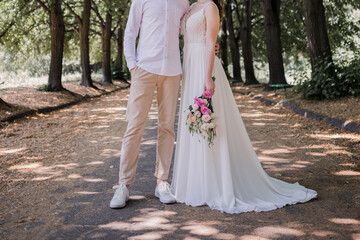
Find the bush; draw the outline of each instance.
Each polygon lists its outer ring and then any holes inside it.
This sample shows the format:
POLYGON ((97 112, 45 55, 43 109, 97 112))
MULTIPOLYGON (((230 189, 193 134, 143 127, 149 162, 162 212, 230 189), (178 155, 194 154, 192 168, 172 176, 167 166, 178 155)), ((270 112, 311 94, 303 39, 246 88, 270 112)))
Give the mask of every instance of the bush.
POLYGON ((347 66, 343 66, 345 67, 340 68, 339 74, 339 78, 340 80, 343 84, 345 91, 348 95, 356 96, 360 97, 360 59, 355 59, 347 66))
POLYGON ((40 86, 36 89, 39 91, 50 92, 54 92, 58 90, 56 90, 47 84, 44 84, 40 86))
POLYGON ((116 66, 112 68, 112 79, 115 80, 129 80, 130 76, 130 73, 127 71, 123 71, 122 68, 116 67, 116 66))
POLYGON ((293 90, 300 94, 306 99, 333 99, 338 97, 351 95, 360 97, 360 63, 359 59, 355 59, 348 65, 344 67, 340 67, 336 66, 333 62, 325 58, 316 65, 311 77, 311 79, 305 78, 298 80, 296 85, 293 90))

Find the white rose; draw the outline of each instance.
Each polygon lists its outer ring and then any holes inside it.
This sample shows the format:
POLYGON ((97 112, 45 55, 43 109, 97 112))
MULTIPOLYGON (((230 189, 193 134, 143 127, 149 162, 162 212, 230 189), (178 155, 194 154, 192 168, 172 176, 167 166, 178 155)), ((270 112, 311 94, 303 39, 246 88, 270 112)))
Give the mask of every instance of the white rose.
POLYGON ((204 123, 203 125, 202 123, 201 130, 206 131, 209 129, 209 125, 206 123, 204 123))
POLYGON ((203 114, 202 119, 204 122, 209 122, 211 119, 212 118, 208 115, 204 115, 203 114))
POLYGON ((195 116, 199 118, 201 116, 201 112, 200 111, 196 111, 194 114, 195 116))
POLYGON ((192 112, 189 110, 188 110, 186 111, 186 115, 188 115, 192 112))
POLYGON ((215 127, 215 123, 209 123, 209 129, 214 129, 215 127))
POLYGON ((199 109, 199 107, 195 102, 192 106, 192 107, 195 111, 199 109))

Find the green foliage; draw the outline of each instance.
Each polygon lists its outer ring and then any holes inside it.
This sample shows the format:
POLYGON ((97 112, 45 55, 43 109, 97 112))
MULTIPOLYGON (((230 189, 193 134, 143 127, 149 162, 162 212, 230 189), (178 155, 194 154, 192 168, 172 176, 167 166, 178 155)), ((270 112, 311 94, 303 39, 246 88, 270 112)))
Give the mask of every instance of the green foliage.
POLYGON ((351 95, 360 97, 360 60, 358 59, 353 60, 349 65, 341 67, 342 66, 336 66, 331 60, 327 58, 323 58, 318 64, 317 63, 310 79, 306 78, 299 79, 294 89, 294 91, 301 94, 304 98, 309 99, 333 99, 338 97, 351 95))
POLYGON ((343 84, 344 86, 345 93, 349 95, 357 96, 360 97, 360 59, 358 58, 352 61, 349 65, 345 66, 339 68, 339 78, 343 84))
POLYGON ((39 55, 36 51, 32 52, 28 57, 20 52, 17 54, 13 54, 5 48, 0 46, 0 62, 2 63, 0 66, 0 72, 4 72, 11 73, 18 75, 20 74, 24 74, 30 77, 37 77, 47 75, 49 71, 50 57, 49 55, 39 55))
POLYGON ((299 61, 299 57, 305 56, 308 57, 308 55, 306 29, 304 22, 302 3, 302 1, 296 0, 290 0, 281 2, 280 16, 281 38, 283 51, 286 55, 284 58, 285 65, 289 63, 288 59, 291 57, 295 62, 299 61))
POLYGON ((355 52, 359 50, 358 43, 355 38, 360 36, 360 19, 359 17, 360 1, 356 0, 350 0, 346 1, 338 0, 324 0, 324 4, 326 12, 328 30, 329 38, 332 49, 343 48, 346 50, 355 52))
MULTIPOLYGON (((308 74, 308 51, 302 4, 299 0, 281 1, 280 21, 281 27, 281 37, 284 61, 288 73, 292 74, 300 82, 296 87, 306 98, 331 98, 344 95, 359 95, 359 84, 360 64, 359 60, 347 61, 348 56, 360 56, 360 0, 324 0, 330 42, 335 61, 335 66, 324 63, 319 65, 309 79, 303 77, 308 74), (342 51, 346 54, 339 61, 335 60, 342 51)), ((0 81, 9 84, 10 80, 20 82, 27 78, 47 75, 49 70, 50 38, 49 15, 39 3, 39 1, 18 0, 0 1, 0 81)), ((102 61, 101 33, 102 27, 101 19, 106 21, 106 13, 110 12, 113 17, 112 26, 113 31, 118 26, 125 28, 131 0, 93 0, 91 16, 90 50, 90 58, 92 63, 102 61)), ((74 73, 79 71, 80 55, 78 29, 78 20, 70 10, 71 8, 78 16, 82 14, 82 0, 63 0, 62 5, 66 29, 64 51, 63 73, 74 73)), ((252 36, 252 48, 257 78, 266 82, 268 78, 268 73, 263 15, 261 5, 261 0, 253 0, 252 23, 253 27, 252 36)), ((243 0, 226 0, 232 3, 235 34, 238 39, 241 33, 240 26, 243 0)), ((113 79, 127 79, 127 73, 120 69, 112 68, 113 79)), ((112 41, 112 62, 116 56, 116 46, 112 41)), ((42 1, 48 8, 51 1, 42 1)), ((228 58, 231 50, 229 47, 228 52, 228 58)), ((191 4, 197 0, 190 0, 191 4)))
POLYGON ((54 92, 58 90, 56 90, 47 84, 44 84, 40 86, 36 89, 39 91, 50 92, 54 92))

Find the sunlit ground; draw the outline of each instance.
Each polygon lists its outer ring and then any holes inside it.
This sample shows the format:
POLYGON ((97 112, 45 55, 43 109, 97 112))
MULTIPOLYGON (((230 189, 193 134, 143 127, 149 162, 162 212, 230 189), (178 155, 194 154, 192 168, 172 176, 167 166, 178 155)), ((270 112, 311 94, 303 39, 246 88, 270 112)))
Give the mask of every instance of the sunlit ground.
POLYGON ((0 160, 2 165, 0 172, 1 189, 0 214, 0 239, 48 239, 52 238, 69 239, 286 239, 360 239, 360 170, 358 161, 353 156, 359 156, 359 135, 348 133, 292 114, 279 107, 269 107, 244 96, 236 96, 238 106, 257 154, 264 168, 271 176, 290 182, 297 182, 319 192, 319 199, 307 203, 290 206, 270 212, 231 215, 212 210, 207 207, 189 207, 182 204, 162 205, 154 196, 155 181, 153 175, 155 163, 157 114, 155 101, 149 116, 149 124, 144 135, 136 181, 131 190, 131 196, 127 208, 120 210, 112 210, 107 206, 113 194, 112 185, 117 182, 122 136, 126 127, 126 104, 128 90, 46 115, 39 115, 7 125, 0 130, 0 160))

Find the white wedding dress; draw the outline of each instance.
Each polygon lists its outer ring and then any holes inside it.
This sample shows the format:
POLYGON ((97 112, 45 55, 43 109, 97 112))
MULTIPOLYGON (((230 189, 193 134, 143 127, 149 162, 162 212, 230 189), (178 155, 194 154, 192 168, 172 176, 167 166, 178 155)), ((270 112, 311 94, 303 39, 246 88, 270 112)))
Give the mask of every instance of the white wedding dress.
POLYGON ((185 16, 182 25, 185 41, 183 65, 183 75, 180 108, 172 185, 172 191, 178 202, 193 206, 207 205, 214 209, 229 213, 237 213, 253 211, 259 212, 272 210, 290 204, 305 202, 317 197, 317 193, 313 190, 305 188, 297 183, 290 184, 271 177, 263 170, 251 143, 234 99, 229 83, 219 59, 215 57, 213 73, 216 78, 215 85, 215 93, 213 97, 213 105, 214 111, 217 116, 217 127, 214 145, 209 148, 207 142, 197 135, 191 135, 186 125, 186 115, 185 111, 194 101, 194 97, 200 96, 204 90, 205 58, 205 17, 204 8, 194 13, 190 17, 185 16))

